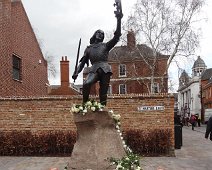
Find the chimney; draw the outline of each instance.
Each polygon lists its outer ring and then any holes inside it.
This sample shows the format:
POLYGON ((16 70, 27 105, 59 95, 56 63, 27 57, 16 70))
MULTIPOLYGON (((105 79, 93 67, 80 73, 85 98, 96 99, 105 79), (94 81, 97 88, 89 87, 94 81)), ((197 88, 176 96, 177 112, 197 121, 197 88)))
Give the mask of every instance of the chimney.
POLYGON ((60 61, 61 78, 61 86, 64 87, 69 87, 69 61, 67 60, 67 56, 64 57, 66 58, 62 57, 62 61, 60 61))
POLYGON ((133 30, 131 29, 132 30, 128 31, 127 38, 127 45, 128 49, 133 50, 134 49, 136 45, 135 34, 133 30))

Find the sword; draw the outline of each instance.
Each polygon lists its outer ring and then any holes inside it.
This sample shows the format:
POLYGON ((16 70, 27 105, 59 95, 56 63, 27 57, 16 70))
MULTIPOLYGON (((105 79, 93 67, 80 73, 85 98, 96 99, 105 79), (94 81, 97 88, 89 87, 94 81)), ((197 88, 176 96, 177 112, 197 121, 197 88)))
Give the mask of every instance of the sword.
MULTIPOLYGON (((78 47, 77 56, 75 67, 74 74, 78 73, 77 72, 78 63, 80 50, 81 42, 81 38, 80 38, 78 47)), ((76 79, 77 78, 74 78, 74 83, 76 79)))
POLYGON ((115 0, 114 7, 116 7, 116 11, 114 11, 114 12, 116 16, 121 15, 123 16, 122 9, 122 7, 121 0, 115 0))

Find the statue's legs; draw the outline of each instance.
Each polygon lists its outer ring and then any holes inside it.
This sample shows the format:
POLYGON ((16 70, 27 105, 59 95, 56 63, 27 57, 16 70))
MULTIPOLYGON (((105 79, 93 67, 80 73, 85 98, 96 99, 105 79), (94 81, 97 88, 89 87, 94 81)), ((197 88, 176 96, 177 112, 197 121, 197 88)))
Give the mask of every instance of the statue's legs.
POLYGON ((96 83, 98 80, 98 73, 89 73, 84 82, 83 83, 83 103, 87 102, 89 98, 90 91, 92 84, 96 83))
POLYGON ((106 106, 107 100, 107 93, 109 85, 111 73, 104 73, 102 70, 102 73, 100 77, 100 79, 99 86, 100 84, 99 92, 100 102, 101 104, 106 106))

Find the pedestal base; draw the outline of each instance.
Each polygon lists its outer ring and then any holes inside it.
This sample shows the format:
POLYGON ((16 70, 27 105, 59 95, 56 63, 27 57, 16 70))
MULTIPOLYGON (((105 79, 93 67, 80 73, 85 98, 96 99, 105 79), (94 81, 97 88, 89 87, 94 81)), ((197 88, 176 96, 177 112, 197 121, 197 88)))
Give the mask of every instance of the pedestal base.
POLYGON ((108 112, 104 111, 99 111, 97 112, 90 112, 83 116, 78 114, 74 114, 74 120, 76 124, 78 137, 72 153, 71 160, 69 163, 69 169, 86 170, 107 170, 105 169, 111 170, 115 168, 110 165, 109 158, 111 157, 118 158, 122 158, 125 154, 125 152, 119 135, 115 128, 115 124, 108 112))

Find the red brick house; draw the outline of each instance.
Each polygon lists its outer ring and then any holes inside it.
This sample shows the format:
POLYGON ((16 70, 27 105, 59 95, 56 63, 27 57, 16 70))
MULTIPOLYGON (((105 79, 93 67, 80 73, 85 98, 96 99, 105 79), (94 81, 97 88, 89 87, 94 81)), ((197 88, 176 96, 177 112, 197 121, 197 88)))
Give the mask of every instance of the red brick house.
POLYGON ((153 50, 145 44, 136 45, 135 36, 133 31, 129 31, 127 37, 127 46, 117 46, 110 51, 109 59, 109 63, 112 67, 113 73, 110 83, 110 88, 109 93, 115 94, 146 93, 155 93, 168 92, 168 78, 166 74, 164 77, 165 70, 167 65, 167 61, 169 56, 160 54, 158 53, 155 64, 155 69, 153 73, 150 68, 154 63, 153 50), (154 77, 152 83, 151 85, 151 77, 154 77))
POLYGON ((46 95, 47 93, 48 76, 47 75, 47 63, 43 56, 37 40, 30 23, 22 3, 20 0, 1 0, 0 3, 0 61, 1 65, 0 70, 0 97, 11 96, 31 96, 46 95))
MULTIPOLYGON (((153 50, 145 44, 136 45, 135 36, 133 31, 129 31, 127 37, 127 46, 117 46, 112 49, 109 54, 108 61, 112 68, 113 74, 110 81, 110 86, 107 94, 131 94, 154 93, 168 93, 168 76, 163 74, 167 71, 166 70, 167 63, 169 56, 167 55, 163 55, 157 52, 157 57, 153 57, 153 50), (155 69, 153 73, 150 67, 154 62, 155 58, 155 69), (153 76, 153 83, 151 83, 151 79, 153 76)), ((90 94, 98 95, 99 86, 97 82, 96 84, 92 86, 90 94)), ((86 76, 90 67, 86 67, 83 72, 83 77, 87 77, 86 76)))
POLYGON ((201 95, 202 93, 201 101, 201 105, 202 105, 201 107, 202 109, 201 113, 201 117, 205 120, 203 121, 207 121, 210 116, 212 116, 212 68, 208 69, 206 69, 203 73, 201 77, 201 95))

